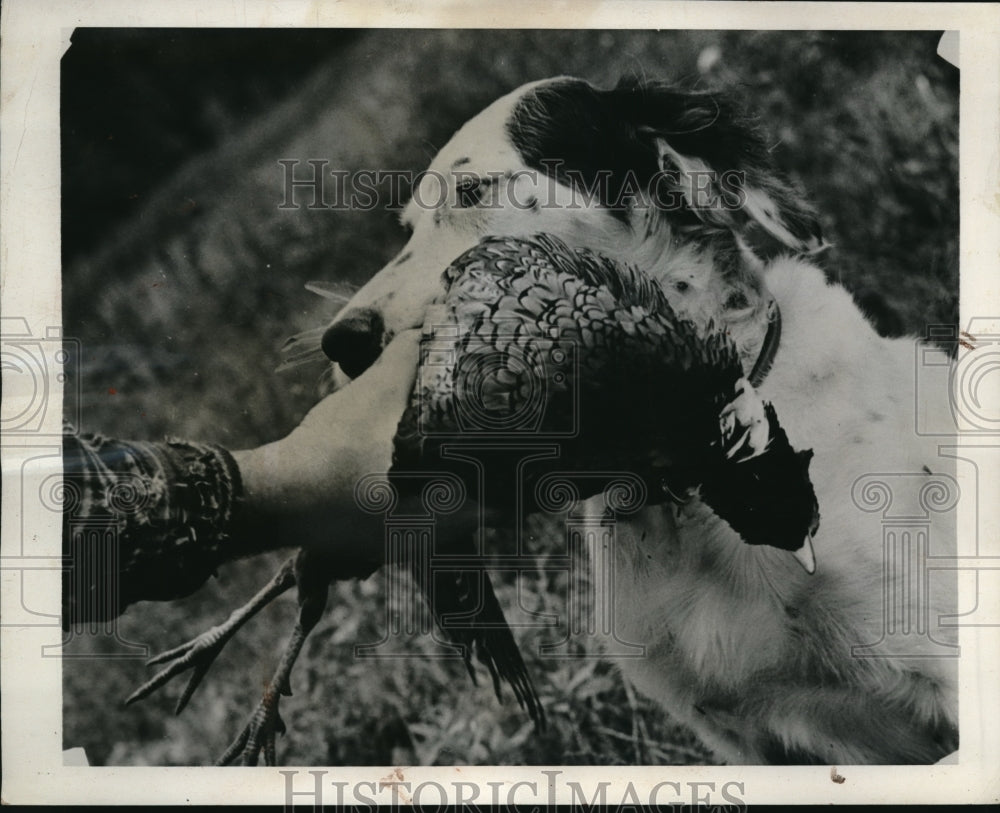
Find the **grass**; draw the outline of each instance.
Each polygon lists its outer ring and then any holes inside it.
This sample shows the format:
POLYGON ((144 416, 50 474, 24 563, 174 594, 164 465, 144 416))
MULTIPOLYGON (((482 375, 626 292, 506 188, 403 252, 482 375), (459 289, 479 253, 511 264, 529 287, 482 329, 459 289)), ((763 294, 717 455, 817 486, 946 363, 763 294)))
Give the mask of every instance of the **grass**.
MULTIPOLYGON (((896 309, 906 331, 921 334, 928 323, 956 323, 958 286, 957 71, 935 56, 935 33, 369 31, 296 39, 221 32, 192 43, 176 32, 80 36, 64 63, 64 283, 65 334, 82 339, 81 398, 65 407, 85 427, 127 438, 193 437, 244 449, 286 434, 315 400, 317 368, 282 377, 273 374, 283 338, 328 320, 327 305, 301 287, 310 278, 360 284, 403 246, 404 236, 391 211, 281 211, 280 158, 328 158, 332 167, 421 170, 459 125, 490 101, 525 81, 566 72, 608 86, 624 72, 673 79, 694 87, 735 87, 773 137, 774 156, 816 203, 831 250, 823 260, 829 275, 853 291, 876 290, 896 309), (296 63, 279 73, 277 55, 293 51, 296 63)), ((281 709, 290 733, 278 742, 284 764, 685 764, 711 761, 690 735, 630 689, 585 639, 572 642, 577 659, 539 659, 533 644, 558 638, 559 630, 516 628, 550 719, 547 731, 537 734, 509 696, 499 705, 485 676, 473 687, 459 661, 435 658, 441 649, 426 635, 393 642, 402 658, 358 660, 352 646, 381 639, 386 628, 385 573, 363 582, 334 585, 326 616, 309 640, 281 709)), ((206 765, 219 756, 253 709, 294 619, 295 602, 289 595, 267 610, 230 644, 182 716, 171 714, 180 684, 125 710, 120 701, 150 674, 140 660, 66 659, 64 670, 65 747, 84 746, 92 764, 206 765)), ((227 566, 203 589, 181 602, 135 605, 119 622, 120 637, 158 649, 173 647, 222 619, 266 580, 283 558, 276 554, 227 566)), ((566 588, 555 576, 522 579, 520 603, 538 611, 562 612, 566 588)), ((93 656, 118 645, 89 637, 71 642, 68 653, 93 656)), ((517 604, 514 581, 504 577, 497 589, 506 608, 517 604)))

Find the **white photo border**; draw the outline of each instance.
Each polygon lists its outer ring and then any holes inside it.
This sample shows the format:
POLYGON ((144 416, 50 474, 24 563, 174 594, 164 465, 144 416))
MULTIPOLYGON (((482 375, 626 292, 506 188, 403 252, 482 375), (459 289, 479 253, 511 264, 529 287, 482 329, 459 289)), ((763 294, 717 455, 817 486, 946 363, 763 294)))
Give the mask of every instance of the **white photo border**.
MULTIPOLYGON (((186 0, 136 3, 129 0, 8 0, 3 5, 0 134, 2 315, 26 318, 32 330, 61 323, 59 62, 76 27, 265 27, 484 28, 841 29, 958 31, 960 47, 961 322, 1000 312, 1000 79, 1000 7, 990 4, 676 2, 561 2, 542 6, 528 2, 434 3, 352 0, 335 3, 251 0, 228 4, 186 0)), ((580 782, 589 800, 605 781, 608 803, 649 804, 651 796, 661 804, 749 804, 811 801, 821 803, 949 803, 997 801, 1000 795, 996 766, 1000 748, 997 628, 962 628, 961 750, 958 764, 892 767, 856 766, 838 768, 842 782, 834 781, 830 766, 763 768, 736 766, 587 768, 474 766, 458 768, 405 767, 405 780, 412 787, 436 781, 453 801, 470 800, 469 782, 482 789, 474 803, 566 804, 574 801, 567 782, 580 782)), ((61 643, 58 626, 4 626, 2 632, 3 803, 91 804, 106 803, 165 804, 212 803, 325 804, 346 803, 394 802, 394 766, 230 769, 198 768, 67 767, 63 760, 60 659, 39 659, 40 648, 61 643)), ((960 532, 978 532, 982 540, 1000 540, 1000 513, 994 500, 980 500, 979 516, 960 516, 960 532)), ((18 545, 19 511, 3 488, 3 555, 18 545)), ((3 476, 16 476, 26 448, 19 439, 4 438, 3 476)), ((58 516, 46 511, 48 555, 59 561, 61 533, 58 516)), ((5 617, 18 594, 18 571, 1 568, 5 617)), ((45 574, 46 588, 59 595, 59 569, 45 574)), ((59 411, 48 411, 53 437, 59 434, 59 411)), ((996 471, 980 471, 981 482, 997 483, 996 471)), ((441 801, 429 783, 425 803, 441 801)), ((52 381, 51 398, 62 398, 60 383, 52 381)), ((1000 596, 979 596, 980 601, 1000 603, 1000 596)))

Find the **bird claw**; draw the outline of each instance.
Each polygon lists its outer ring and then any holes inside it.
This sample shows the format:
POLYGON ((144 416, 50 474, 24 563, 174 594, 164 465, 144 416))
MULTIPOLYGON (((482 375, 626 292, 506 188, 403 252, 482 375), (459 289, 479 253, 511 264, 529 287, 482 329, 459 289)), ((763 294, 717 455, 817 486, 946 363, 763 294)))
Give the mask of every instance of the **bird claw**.
POLYGON ((286 692, 269 687, 249 721, 215 764, 219 766, 231 765, 239 758, 242 766, 256 766, 262 750, 266 766, 276 766, 276 735, 287 733, 287 728, 278 710, 279 697, 286 692))
POLYGON ((178 647, 158 654, 147 661, 147 666, 172 662, 165 668, 131 694, 125 701, 126 706, 145 698, 179 674, 189 669, 193 671, 175 707, 175 714, 180 714, 185 707, 230 636, 223 626, 216 626, 178 647))
POLYGON ((294 566, 295 558, 286 561, 271 580, 245 605, 234 611, 226 621, 208 630, 185 644, 159 654, 147 661, 147 666, 172 662, 128 697, 125 702, 127 706, 148 696, 181 672, 192 669, 192 674, 175 707, 175 714, 179 714, 185 707, 225 644, 258 612, 295 583, 294 566))

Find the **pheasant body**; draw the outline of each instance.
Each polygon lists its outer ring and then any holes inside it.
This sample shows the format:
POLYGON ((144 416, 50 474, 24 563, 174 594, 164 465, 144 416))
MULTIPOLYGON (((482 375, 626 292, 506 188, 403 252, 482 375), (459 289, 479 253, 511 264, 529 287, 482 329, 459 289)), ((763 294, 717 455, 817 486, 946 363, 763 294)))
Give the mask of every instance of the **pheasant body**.
POLYGON ((395 471, 441 465, 442 446, 490 437, 554 438, 559 444, 559 458, 528 470, 523 496, 531 510, 531 481, 549 472, 632 472, 643 478, 654 501, 694 491, 748 543, 798 550, 818 526, 818 508, 808 473, 809 453, 792 449, 772 407, 761 401, 745 378, 736 349, 724 332, 704 329, 677 315, 658 284, 640 271, 586 250, 574 250, 547 234, 528 239, 488 237, 457 259, 444 273, 446 294, 427 316, 420 372, 409 409, 403 416, 395 442, 395 471))

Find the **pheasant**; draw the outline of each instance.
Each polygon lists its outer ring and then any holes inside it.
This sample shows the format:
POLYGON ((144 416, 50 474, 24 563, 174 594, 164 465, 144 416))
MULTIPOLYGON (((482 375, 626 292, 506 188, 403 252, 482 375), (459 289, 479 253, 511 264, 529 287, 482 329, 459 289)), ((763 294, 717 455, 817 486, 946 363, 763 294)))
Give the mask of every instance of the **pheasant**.
POLYGON ((549 234, 528 239, 488 237, 453 263, 443 275, 447 294, 425 320, 424 355, 412 402, 401 421, 395 442, 394 469, 423 468, 440 458, 441 446, 475 438, 484 429, 559 438, 559 459, 526 469, 525 495, 531 512, 532 483, 549 472, 629 471, 641 476, 656 499, 683 499, 678 495, 695 493, 749 544, 773 546, 794 552, 808 572, 814 569, 811 539, 818 527, 818 505, 807 471, 812 452, 793 450, 772 406, 761 400, 744 374, 734 345, 723 331, 701 330, 675 313, 659 285, 641 271, 586 250, 573 249, 549 234), (449 361, 435 366, 432 354, 449 361))
MULTIPOLYGON (((757 396, 741 367, 735 347, 722 331, 700 330, 674 312, 658 284, 639 270, 589 251, 573 249, 550 235, 529 238, 489 237, 460 256, 443 272, 444 293, 426 316, 417 384, 397 430, 390 481, 404 497, 420 481, 411 474, 459 467, 444 454, 457 443, 528 437, 558 437, 560 457, 526 468, 523 482, 503 480, 477 495, 475 478, 464 472, 471 491, 496 522, 509 525, 538 509, 532 486, 548 472, 632 471, 644 480, 652 502, 699 498, 750 545, 769 545, 793 552, 810 573, 815 567, 810 540, 819 525, 818 505, 808 474, 810 452, 793 450, 772 407, 757 396)), ((302 645, 325 605, 328 585, 334 580, 367 576, 385 563, 383 540, 357 540, 365 555, 347 567, 314 550, 303 550, 246 606, 221 625, 149 662, 170 664, 127 699, 140 700, 186 669, 194 670, 176 710, 184 707, 223 645, 256 612, 295 583, 299 588, 300 617, 271 684, 250 722, 219 762, 256 763, 262 748, 268 765, 274 763, 275 734, 285 730, 277 711, 279 693, 290 694, 289 674, 302 645)), ((545 715, 486 572, 471 564, 467 569, 434 574, 415 566, 414 574, 444 632, 459 644, 473 680, 472 654, 488 668, 498 697, 504 681, 539 726, 545 715), (461 627, 442 623, 455 614, 465 618, 461 627)), ((445 553, 470 554, 473 526, 446 533, 445 553)), ((310 357, 300 341, 293 343, 297 356, 310 357)), ((502 456, 503 443, 490 445, 502 456)))

